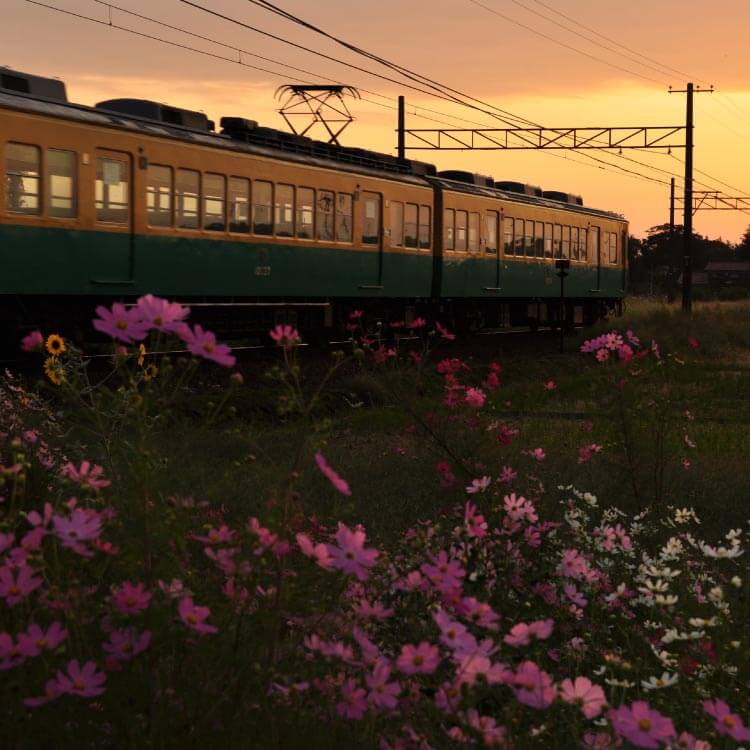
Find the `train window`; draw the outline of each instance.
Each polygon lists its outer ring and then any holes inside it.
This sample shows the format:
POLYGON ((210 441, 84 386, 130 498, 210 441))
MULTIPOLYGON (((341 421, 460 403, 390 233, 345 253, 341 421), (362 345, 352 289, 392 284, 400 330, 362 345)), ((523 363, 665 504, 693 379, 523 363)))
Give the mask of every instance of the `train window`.
POLYGON ((581 227, 579 234, 579 257, 581 261, 585 262, 588 260, 587 243, 587 229, 581 227))
POLYGON ((381 200, 379 194, 369 193, 363 193, 363 214, 362 237, 362 243, 370 245, 378 245, 380 240, 381 200))
POLYGON ((562 258, 570 258, 571 228, 568 226, 562 226, 562 258))
POLYGON ((126 162, 104 157, 98 157, 96 163, 96 180, 95 187, 96 221, 120 224, 126 224, 129 220, 129 166, 126 162))
POLYGON ((294 186, 285 184, 277 184, 275 192, 275 235, 282 237, 292 237, 294 234, 294 186))
POLYGON ((514 223, 514 219, 506 217, 504 220, 504 253, 506 256, 510 256, 514 255, 513 239, 514 223))
POLYGON ((224 214, 226 198, 226 185, 224 176, 216 174, 208 173, 204 175, 203 196, 203 228, 208 231, 224 231, 226 227, 224 214))
POLYGON ((323 190, 318 191, 317 206, 317 235, 319 240, 330 241, 334 241, 334 193, 330 191, 323 190))
POLYGON ((455 250, 455 211, 452 209, 445 209, 444 216, 444 244, 445 250, 455 250))
POLYGON ((228 211, 229 231, 239 233, 248 233, 250 229, 249 217, 250 183, 249 179, 234 177, 230 177, 228 183, 228 211))
POLYGON ((40 167, 41 159, 39 147, 14 143, 8 143, 6 147, 6 207, 9 212, 30 215, 37 215, 41 212, 40 189, 40 167))
POLYGON ((553 228, 553 254, 554 258, 561 258, 562 236, 562 229, 561 225, 555 224, 553 228))
POLYGON ((193 170, 177 169, 175 177, 175 198, 176 224, 177 228, 190 229, 199 229, 199 219, 200 173, 193 170))
POLYGON ((485 251, 488 254, 496 255, 498 247, 498 237, 499 215, 497 211, 487 211, 485 215, 485 232, 486 236, 485 251))
POLYGON ((528 257, 534 257, 534 222, 530 220, 525 220, 524 247, 524 254, 528 257))
POLYGON ((47 151, 48 199, 48 213, 50 217, 63 218, 73 218, 77 216, 76 162, 77 157, 75 152, 66 150, 50 149, 47 151))
POLYGON ((418 248, 418 207, 416 204, 406 203, 404 209, 404 246, 408 248, 418 248))
POLYGON ((390 209, 390 247, 399 247, 403 246, 404 238, 404 204, 397 201, 390 201, 389 207, 390 209))
POLYGON ((147 185, 146 196, 148 225, 154 227, 170 227, 172 223, 172 168, 149 163, 147 170, 147 185))
POLYGON ((552 224, 544 224, 544 258, 552 258, 552 224))
POLYGON ((253 233, 259 235, 273 235, 273 187, 272 183, 265 181, 255 180, 252 184, 253 216, 253 233))
POLYGON ((575 260, 579 260, 579 229, 576 227, 571 227, 571 259, 575 260))
POLYGON ((541 222, 534 222, 534 255, 539 258, 544 258, 544 224, 541 222))
POLYGON ((305 239, 314 239, 314 219, 315 191, 311 188, 300 187, 297 191, 297 216, 296 220, 297 224, 296 229, 297 237, 305 239))
POLYGON ((479 213, 474 212, 469 213, 468 232, 468 249, 470 253, 475 253, 479 251, 479 234, 480 222, 479 213))
POLYGON ((353 242, 353 229, 352 214, 353 198, 351 194, 347 193, 337 193, 336 216, 336 241, 349 242, 353 242))
POLYGON ((589 234, 592 250, 592 260, 598 265, 600 265, 601 261, 600 232, 599 227, 591 227, 589 234))
POLYGON ((422 250, 429 250, 431 243, 431 206, 420 205, 419 210, 419 248, 422 250))
POLYGON ((464 252, 467 250, 467 226, 468 216, 466 211, 456 210, 455 237, 455 251, 464 252))
POLYGON ((520 219, 515 219, 514 226, 514 254, 517 256, 524 256, 524 220, 520 219))
POLYGON ((618 260, 617 233, 610 233, 609 254, 609 262, 612 264, 617 264, 618 260))

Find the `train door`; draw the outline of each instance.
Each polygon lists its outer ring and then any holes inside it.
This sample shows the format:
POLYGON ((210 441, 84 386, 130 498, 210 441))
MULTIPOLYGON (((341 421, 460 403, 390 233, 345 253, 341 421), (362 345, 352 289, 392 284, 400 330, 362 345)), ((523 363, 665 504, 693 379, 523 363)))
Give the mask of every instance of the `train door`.
POLYGON ((484 229, 482 241, 483 257, 482 262, 485 268, 482 278, 482 293, 495 294, 501 292, 500 240, 501 215, 497 211, 488 210, 484 216, 484 229))
POLYGON ((130 153, 98 148, 95 155, 95 226, 97 231, 93 233, 92 246, 87 248, 86 256, 91 273, 91 283, 96 286, 106 286, 129 285, 133 283, 133 243, 134 239, 133 160, 130 153))
POLYGON ((601 247, 600 228, 592 225, 589 232, 591 247, 592 258, 591 273, 591 281, 590 292, 597 293, 601 290, 601 247))
POLYGON ((361 197, 362 211, 362 235, 361 240, 366 252, 360 253, 361 259, 355 274, 359 284, 359 289, 365 291, 379 291, 384 288, 383 279, 383 204, 382 197, 379 193, 363 192, 361 197))

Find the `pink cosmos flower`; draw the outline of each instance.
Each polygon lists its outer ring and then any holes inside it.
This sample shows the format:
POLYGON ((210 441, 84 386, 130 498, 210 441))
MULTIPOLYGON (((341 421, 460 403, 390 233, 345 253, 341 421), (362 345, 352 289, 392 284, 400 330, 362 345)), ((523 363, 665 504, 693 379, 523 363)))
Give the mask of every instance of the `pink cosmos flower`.
POLYGON ((437 589, 443 592, 451 592, 455 590, 460 589, 462 585, 461 580, 464 576, 465 572, 458 561, 448 557, 448 553, 442 549, 436 556, 431 553, 427 553, 433 564, 427 563, 422 564, 420 569, 424 574, 437 589))
POLYGON ((409 324, 409 328, 413 330, 425 327, 427 323, 426 319, 422 318, 423 317, 418 317, 413 320, 411 324, 409 324))
POLYGON ((301 342, 301 338, 298 330, 290 325, 278 325, 269 332, 270 337, 279 345, 286 349, 299 345, 301 342))
POLYGON ((0 568, 0 597, 5 598, 6 603, 10 608, 24 600, 28 595, 43 583, 42 579, 34 577, 34 572, 32 568, 23 563, 17 570, 17 575, 14 576, 13 569, 7 566, 0 568))
POLYGON ((563 701, 574 704, 579 705, 583 713, 588 719, 592 719, 600 715, 601 711, 607 702, 603 689, 598 685, 593 684, 587 677, 577 677, 574 682, 569 679, 563 680, 560 687, 560 696, 563 701))
POLYGON ((375 667, 372 673, 366 676, 365 681, 370 690, 368 697, 371 703, 378 708, 388 710, 394 709, 398 702, 397 698, 401 689, 399 682, 388 682, 392 668, 385 661, 380 661, 375 667))
POLYGON ((609 355, 609 350, 605 349, 599 349, 596 353, 596 359, 600 362, 604 362, 609 359, 610 353, 609 355))
POLYGON ((356 576, 361 581, 367 580, 369 576, 369 568, 374 566, 379 553, 376 549, 364 547, 366 536, 364 529, 360 527, 352 531, 346 526, 339 522, 335 539, 337 544, 327 546, 333 567, 356 576))
POLYGON ((519 434, 519 430, 515 428, 511 428, 504 425, 500 427, 500 429, 497 438, 501 445, 506 446, 512 444, 513 438, 519 434))
POLYGON ((92 320, 95 329, 123 342, 128 343, 144 339, 149 331, 149 324, 141 319, 141 314, 137 308, 126 308, 122 303, 114 303, 109 311, 105 306, 99 306, 95 309, 100 318, 92 320))
POLYGON ((367 710, 366 692, 363 688, 359 687, 356 681, 352 678, 348 678, 341 687, 342 701, 336 705, 338 714, 345 718, 356 720, 361 719, 365 714, 367 710))
POLYGON ((315 460, 320 470, 324 475, 338 491, 347 496, 351 496, 351 491, 347 482, 337 474, 337 472, 330 467, 325 458, 319 450, 315 456, 315 460))
POLYGON ((25 659, 25 655, 21 651, 18 644, 14 643, 12 636, 5 632, 0 633, 0 671, 5 671, 13 668, 23 663, 25 659))
POLYGON ((507 644, 513 646, 525 646, 529 644, 533 638, 540 640, 548 639, 554 629, 554 621, 550 619, 536 621, 530 624, 520 623, 514 625, 509 634, 505 636, 504 641, 507 644))
POLYGON ((465 400, 468 405, 475 408, 480 408, 484 405, 486 398, 484 392, 480 389, 470 387, 466 389, 465 396, 465 400))
POLYGON ((545 382, 543 386, 545 390, 549 391, 553 391, 556 390, 557 386, 554 380, 550 380, 546 382, 545 382))
POLYGON ((41 351, 44 343, 44 338, 41 332, 37 330, 35 330, 24 337, 21 342, 21 349, 25 352, 41 351))
POLYGON ((490 476, 484 476, 479 479, 473 479, 470 485, 465 488, 466 494, 475 494, 483 492, 491 485, 492 479, 490 476))
POLYGON ((209 545, 222 544, 230 544, 236 534, 227 525, 222 525, 219 529, 211 528, 205 536, 193 535, 193 539, 209 545))
POLYGON ((483 743, 485 747, 506 747, 506 728, 497 724, 495 719, 489 716, 484 716, 479 714, 476 709, 470 709, 466 716, 468 725, 482 735, 483 743))
POLYGON ((712 750, 711 744, 703 740, 699 740, 687 732, 683 731, 677 738, 675 742, 675 750, 712 750))
POLYGON ((724 702, 719 699, 713 700, 705 700, 702 705, 705 711, 715 720, 714 725, 717 732, 721 735, 728 735, 738 742, 750 740, 750 728, 745 727, 742 720, 738 715, 731 713, 730 707, 724 702))
POLYGON ((440 322, 436 322, 436 329, 441 336, 445 340, 452 341, 456 338, 455 334, 449 332, 448 329, 442 326, 440 322))
POLYGON ((113 602, 121 614, 137 614, 147 608, 152 597, 151 593, 145 590, 144 584, 140 583, 134 585, 128 581, 124 581, 122 587, 114 592, 113 602))
POLYGON ((27 657, 33 657, 39 655, 43 649, 54 650, 69 636, 67 632, 60 622, 55 621, 49 626, 46 632, 39 626, 35 624, 30 625, 26 631, 18 634, 18 648, 20 653, 27 657))
POLYGON ((56 679, 52 678, 47 681, 45 687, 45 692, 44 696, 27 698, 23 700, 24 705, 29 708, 35 708, 46 704, 56 699, 62 695, 62 692, 56 679))
POLYGON ((93 465, 87 461, 83 461, 78 469, 71 462, 64 464, 60 471, 61 476, 66 477, 82 486, 97 490, 104 488, 110 485, 110 481, 102 478, 105 469, 98 465, 93 465))
POLYGON ((82 668, 76 659, 69 661, 66 673, 62 671, 57 672, 56 681, 60 692, 86 697, 93 697, 103 694, 105 690, 106 675, 102 672, 97 672, 97 664, 92 661, 86 662, 82 668))
POLYGON ((416 647, 409 644, 403 646, 396 663, 397 668, 402 672, 408 675, 418 674, 432 674, 437 668, 441 659, 438 648, 430 643, 423 641, 416 647))
POLYGON ((512 685, 515 678, 514 674, 504 663, 493 663, 490 658, 479 651, 479 652, 456 655, 458 663, 456 669, 457 680, 459 684, 474 685, 480 676, 489 685, 503 684, 512 685))
POLYGON ((499 478, 498 476, 498 481, 502 483, 509 483, 517 478, 517 473, 509 466, 503 466, 499 478))
POLYGON ((371 618, 379 620, 384 620, 390 618, 394 613, 394 609, 385 607, 381 602, 377 601, 371 604, 367 599, 363 598, 355 605, 354 610, 361 618, 371 618))
POLYGON ((445 462, 438 462, 436 468, 440 481, 440 487, 447 488, 455 484, 456 478, 449 463, 445 462))
POLYGON ((523 704, 535 708, 547 708, 554 701, 556 693, 551 676, 542 670, 533 662, 525 661, 517 668, 514 680, 516 687, 515 692, 517 700, 523 704))
POLYGON ((189 315, 189 308, 183 306, 155 296, 151 294, 146 294, 138 299, 136 308, 140 317, 149 327, 165 332, 175 332, 189 315))
POLYGON ((543 461, 546 457, 545 451, 541 447, 539 448, 531 449, 527 451, 523 451, 528 455, 536 460, 540 462, 543 461))
MULTIPOLYGON (((477 538, 482 538, 486 536, 488 532, 488 525, 483 515, 478 512, 477 506, 470 502, 466 502, 464 517, 464 522, 468 535, 477 538)), ((491 478, 487 477, 488 481, 491 478)))
POLYGON ((579 448, 579 452, 578 461, 579 464, 584 464, 589 462, 595 453, 601 452, 602 446, 593 442, 592 444, 579 448))
POLYGON ((652 709, 646 701, 636 701, 629 707, 624 705, 609 711, 609 718, 617 734, 637 747, 646 748, 657 748, 662 744, 669 742, 676 734, 672 720, 652 709))
POLYGON ((303 533, 297 533, 296 538, 297 542, 303 554, 315 560, 320 567, 325 569, 329 569, 333 567, 333 560, 328 550, 328 545, 321 543, 315 545, 309 537, 303 533))
POLYGON ((212 634, 218 632, 218 628, 205 622, 211 613, 208 607, 194 605, 192 597, 186 597, 181 599, 178 608, 178 612, 183 622, 189 627, 199 633, 204 634, 212 634))
POLYGON ((109 635, 109 640, 103 644, 103 649, 109 656, 117 661, 127 661, 141 653, 150 645, 151 639, 151 632, 147 630, 139 634, 132 628, 113 630, 109 635))
POLYGON ((460 615, 468 619, 480 627, 495 631, 499 629, 497 623, 499 616, 488 604, 479 601, 474 597, 464 597, 458 604, 457 609, 460 615))
POLYGON ((699 343, 697 338, 693 336, 691 336, 688 343, 689 343, 690 348, 694 351, 698 349, 699 347, 699 343))
POLYGON ((81 543, 94 540, 100 535, 102 522, 100 516, 95 511, 79 508, 75 508, 68 519, 63 516, 54 515, 52 519, 56 536, 60 539, 65 547, 80 551, 81 543))
POLYGON ((441 610, 432 616, 441 631, 440 641, 454 651, 461 650, 474 644, 476 644, 476 640, 469 634, 467 628, 462 624, 454 620, 447 614, 441 610))
POLYGON ((188 325, 183 325, 178 331, 179 335, 193 354, 215 362, 221 366, 232 367, 236 364, 236 359, 231 353, 231 348, 224 344, 217 343, 215 334, 209 331, 204 331, 200 325, 196 325, 192 331, 188 325))

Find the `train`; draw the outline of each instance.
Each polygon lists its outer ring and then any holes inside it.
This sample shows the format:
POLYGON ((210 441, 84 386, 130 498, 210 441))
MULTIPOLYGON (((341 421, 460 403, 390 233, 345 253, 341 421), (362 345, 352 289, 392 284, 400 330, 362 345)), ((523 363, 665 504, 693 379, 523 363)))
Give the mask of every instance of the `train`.
POLYGON ((114 99, 87 106, 71 103, 62 80, 0 67, 0 317, 12 331, 88 317, 96 304, 109 301, 131 302, 146 292, 168 297, 200 310, 203 319, 228 322, 248 334, 287 322, 308 333, 340 331, 354 309, 381 325, 430 315, 461 330, 589 323, 621 311, 626 292, 628 224, 623 215, 586 206, 579 196, 457 170, 438 171, 432 164, 362 149, 321 142, 263 126, 242 116, 221 117, 219 129, 202 113, 144 99, 114 99), (568 266, 562 296, 558 268, 568 266))

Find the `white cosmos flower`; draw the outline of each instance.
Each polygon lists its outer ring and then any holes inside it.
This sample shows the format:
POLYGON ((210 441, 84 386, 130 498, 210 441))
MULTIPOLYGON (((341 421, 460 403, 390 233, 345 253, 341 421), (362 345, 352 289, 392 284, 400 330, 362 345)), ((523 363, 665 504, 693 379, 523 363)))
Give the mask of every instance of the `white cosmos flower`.
POLYGON ((740 588, 742 585, 742 580, 739 576, 735 576, 730 580, 731 584, 737 588, 740 588))
POLYGON ((675 605, 679 601, 679 597, 675 595, 667 595, 657 594, 655 597, 655 603, 660 605, 667 606, 671 606, 675 605))
POLYGON ((737 558, 743 554, 743 550, 737 545, 733 546, 728 549, 722 546, 716 547, 712 547, 706 544, 702 544, 701 549, 704 555, 709 558, 728 559, 737 558))
POLYGON ((650 691, 651 690, 662 689, 674 685, 678 680, 678 675, 675 673, 670 675, 668 672, 664 672, 659 678, 653 676, 646 680, 642 680, 641 684, 644 690, 650 691))

